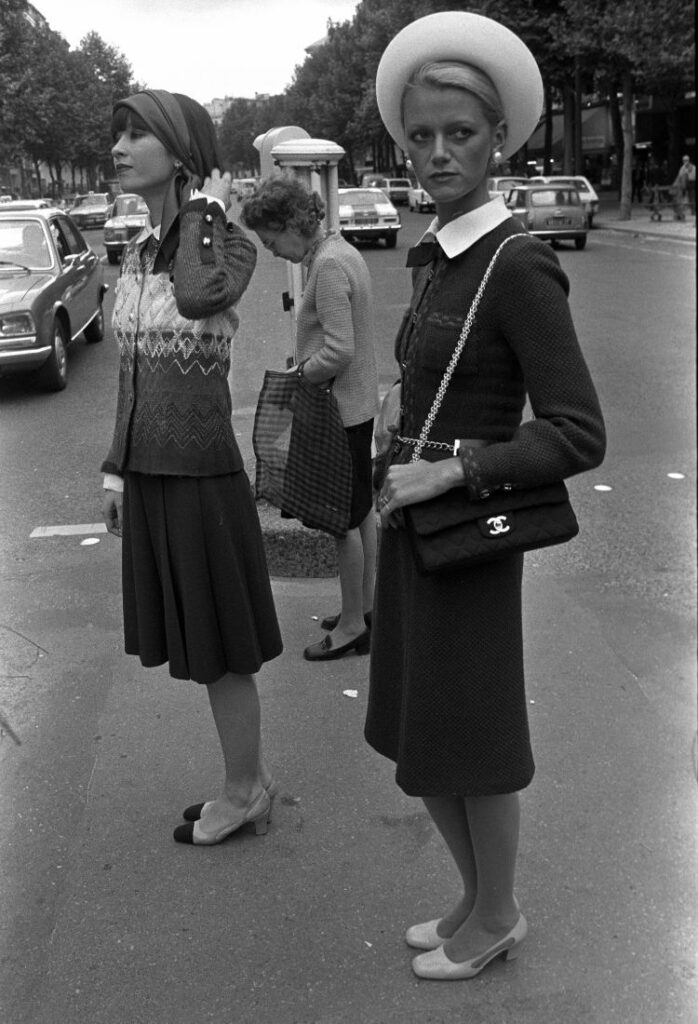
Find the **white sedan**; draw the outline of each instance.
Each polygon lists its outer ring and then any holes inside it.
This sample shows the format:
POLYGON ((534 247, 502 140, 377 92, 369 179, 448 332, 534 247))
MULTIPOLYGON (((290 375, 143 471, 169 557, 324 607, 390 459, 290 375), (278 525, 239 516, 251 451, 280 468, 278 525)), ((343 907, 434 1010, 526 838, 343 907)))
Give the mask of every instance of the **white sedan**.
POLYGON ((396 208, 380 188, 339 188, 338 193, 340 233, 350 241, 376 241, 383 239, 387 248, 394 248, 397 241, 397 234, 401 227, 400 217, 396 208))
POLYGON ((574 175, 575 176, 543 176, 531 178, 529 184, 549 184, 564 187, 577 187, 587 219, 588 227, 591 228, 594 216, 597 214, 599 206, 599 197, 587 177, 574 175))

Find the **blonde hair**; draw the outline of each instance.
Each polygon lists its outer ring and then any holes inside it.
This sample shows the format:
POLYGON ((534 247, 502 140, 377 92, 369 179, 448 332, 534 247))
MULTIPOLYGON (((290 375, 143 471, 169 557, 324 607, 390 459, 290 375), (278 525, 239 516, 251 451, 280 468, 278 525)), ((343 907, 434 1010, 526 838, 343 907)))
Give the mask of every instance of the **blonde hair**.
POLYGON ((486 118, 494 128, 505 120, 503 107, 498 93, 491 79, 484 72, 469 64, 453 61, 433 61, 424 64, 412 74, 405 87, 402 98, 402 118, 404 126, 404 104, 407 90, 420 86, 428 86, 438 88, 456 88, 473 94, 480 100, 486 118))

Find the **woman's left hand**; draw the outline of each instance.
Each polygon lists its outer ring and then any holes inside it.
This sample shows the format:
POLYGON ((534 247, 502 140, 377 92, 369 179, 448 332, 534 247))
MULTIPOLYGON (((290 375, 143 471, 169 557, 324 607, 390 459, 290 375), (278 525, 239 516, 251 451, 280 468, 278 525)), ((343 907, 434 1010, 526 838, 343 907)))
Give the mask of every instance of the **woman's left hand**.
POLYGON ((232 183, 232 177, 231 173, 226 171, 222 175, 218 168, 214 168, 210 176, 206 177, 200 190, 203 194, 222 201, 227 211, 230 204, 230 199, 232 183))
POLYGON ((381 526, 399 526, 399 518, 395 517, 395 513, 399 508, 435 497, 462 483, 464 479, 462 464, 456 457, 433 463, 423 460, 402 465, 392 465, 388 471, 376 505, 381 517, 381 526))

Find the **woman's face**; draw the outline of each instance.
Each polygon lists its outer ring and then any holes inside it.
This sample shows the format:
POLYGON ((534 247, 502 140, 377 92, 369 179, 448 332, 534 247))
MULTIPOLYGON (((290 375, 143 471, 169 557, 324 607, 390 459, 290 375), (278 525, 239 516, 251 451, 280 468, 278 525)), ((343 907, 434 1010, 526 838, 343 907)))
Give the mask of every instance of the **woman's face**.
POLYGON ((434 199, 440 221, 444 222, 478 207, 489 201, 487 179, 493 151, 504 143, 506 135, 503 125, 493 128, 485 115, 481 101, 473 94, 457 88, 445 87, 416 86, 407 90, 404 103, 404 125, 409 155, 420 183, 434 199))
POLYGON ((254 229, 264 247, 277 257, 282 258, 294 263, 301 263, 313 243, 313 239, 308 239, 297 230, 288 225, 283 231, 260 227, 254 229))
POLYGON ((165 195, 175 169, 173 157, 156 136, 150 132, 134 128, 129 120, 125 128, 116 135, 112 151, 117 176, 124 192, 133 192, 143 196, 146 200, 165 195))

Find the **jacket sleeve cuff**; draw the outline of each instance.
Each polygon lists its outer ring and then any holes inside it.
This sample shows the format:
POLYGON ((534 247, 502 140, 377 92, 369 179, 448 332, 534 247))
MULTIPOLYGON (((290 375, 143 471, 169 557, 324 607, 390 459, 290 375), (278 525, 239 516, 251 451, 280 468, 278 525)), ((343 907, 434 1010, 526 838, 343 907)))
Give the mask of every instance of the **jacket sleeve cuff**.
POLYGON ((123 478, 115 474, 109 473, 105 473, 103 483, 103 489, 122 493, 124 489, 124 483, 123 478))

